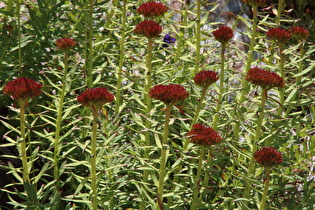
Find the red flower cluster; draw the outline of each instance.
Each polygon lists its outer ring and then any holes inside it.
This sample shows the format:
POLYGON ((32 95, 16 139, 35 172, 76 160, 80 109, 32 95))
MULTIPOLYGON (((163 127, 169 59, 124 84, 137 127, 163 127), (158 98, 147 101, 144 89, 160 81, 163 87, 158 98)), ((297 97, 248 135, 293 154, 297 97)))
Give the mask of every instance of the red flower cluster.
POLYGON ((3 93, 7 95, 10 95, 13 99, 17 100, 21 100, 25 101, 28 99, 33 98, 41 94, 42 90, 42 85, 38 83, 31 79, 23 77, 22 77, 14 80, 10 81, 4 86, 4 90, 3 93))
POLYGON ((158 36, 162 31, 162 26, 157 23, 153 21, 146 20, 138 24, 134 30, 135 33, 137 34, 146 36, 148 38, 153 38, 158 36))
POLYGON ((288 31, 292 33, 292 37, 296 38, 298 41, 302 41, 307 39, 310 34, 308 30, 302 27, 296 26, 297 27, 293 27, 288 30, 288 31))
POLYGON ((144 17, 151 18, 163 15, 169 9, 165 5, 159 2, 151 1, 152 2, 148 2, 141 4, 137 10, 137 13, 143 15, 144 17))
POLYGON ((189 131, 187 135, 189 136, 191 144, 192 143, 199 144, 199 145, 208 146, 213 145, 220 142, 223 139, 217 133, 216 131, 209 127, 207 127, 201 124, 195 124, 192 129, 193 130, 189 131))
POLYGON ((224 44, 228 42, 234 35, 234 34, 233 30, 229 27, 225 26, 221 26, 221 27, 214 31, 212 33, 215 39, 219 41, 222 44, 224 44))
POLYGON ((277 151, 274 147, 264 147, 255 152, 254 155, 256 162, 260 164, 261 166, 266 167, 272 167, 280 164, 283 162, 281 153, 277 151))
POLYGON ((287 30, 280 28, 272 28, 268 30, 267 35, 269 38, 275 41, 279 44, 284 44, 289 41, 292 35, 292 33, 287 30))
POLYGON ((182 85, 172 84, 170 85, 157 85, 152 88, 149 93, 149 97, 157 99, 163 102, 167 105, 174 105, 179 102, 184 100, 185 99, 189 96, 189 94, 182 85))
POLYGON ((219 78, 218 73, 210 70, 206 71, 207 70, 203 70, 196 74, 194 78, 193 78, 196 84, 201 87, 204 88, 208 88, 212 83, 216 82, 219 78))
POLYGON ((59 38, 56 42, 57 47, 63 50, 68 50, 72 48, 76 45, 76 41, 75 43, 74 39, 70 38, 65 37, 67 38, 59 38))
POLYGON ((103 104, 110 102, 111 102, 114 100, 114 96, 110 93, 109 93, 107 89, 103 87, 98 87, 100 88, 94 88, 85 90, 84 92, 77 97, 78 102, 85 106, 90 107, 95 111, 99 110, 103 104))
POLYGON ((282 77, 281 77, 275 73, 256 67, 252 68, 248 71, 245 79, 252 83, 256 85, 258 85, 267 90, 268 90, 274 87, 278 87, 281 88, 285 86, 285 83, 282 77))
POLYGON ((260 6, 264 6, 268 0, 243 0, 244 2, 252 6, 256 6, 256 7, 260 6))

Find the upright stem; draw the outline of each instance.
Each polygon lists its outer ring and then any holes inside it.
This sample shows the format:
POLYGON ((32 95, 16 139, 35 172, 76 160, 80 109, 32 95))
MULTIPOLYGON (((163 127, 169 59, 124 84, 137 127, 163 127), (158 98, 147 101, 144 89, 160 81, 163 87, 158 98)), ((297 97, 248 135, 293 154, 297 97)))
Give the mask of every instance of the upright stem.
POLYGON ((216 106, 216 112, 214 116, 213 125, 212 127, 215 131, 216 130, 219 117, 219 112, 221 108, 222 104, 223 95, 224 91, 224 80, 225 69, 224 71, 225 65, 225 47, 226 46, 222 45, 221 50, 221 64, 220 81, 220 86, 218 98, 216 106))
POLYGON ((89 5, 89 9, 88 26, 88 34, 87 32, 88 38, 88 49, 89 47, 88 54, 88 66, 87 77, 87 84, 88 88, 91 88, 92 86, 93 81, 92 77, 93 67, 93 4, 94 0, 90 0, 89 5))
POLYGON ((22 68, 22 61, 21 44, 21 27, 20 10, 20 0, 17 0, 16 3, 16 8, 17 6, 16 10, 18 22, 18 64, 19 62, 18 68, 20 72, 22 70, 21 66, 22 68))
POLYGON ((201 21, 201 9, 200 11, 201 4, 201 0, 197 0, 197 7, 196 16, 197 14, 196 21, 196 50, 195 67, 194 74, 197 74, 199 72, 200 58, 200 44, 201 36, 200 32, 201 24, 200 19, 201 21))
POLYGON ((283 8, 284 1, 283 0, 279 0, 278 3, 278 10, 277 8, 278 11, 277 12, 276 21, 275 21, 278 26, 280 26, 280 21, 281 15, 283 8))
POLYGON ((261 202, 260 205, 260 206, 259 210, 263 210, 265 209, 265 205, 268 193, 270 178, 270 176, 271 168, 269 167, 264 168, 266 169, 266 178, 264 182, 265 182, 264 185, 264 189, 261 202))
POLYGON ((59 97, 60 97, 58 106, 56 123, 56 127, 54 143, 54 179, 57 180, 57 187, 59 187, 59 165, 58 161, 60 152, 60 147, 59 149, 60 141, 59 143, 60 137, 61 124, 63 112, 63 108, 65 93, 66 86, 67 82, 68 60, 68 51, 65 51, 64 62, 64 71, 62 79, 62 88, 59 97))
MULTIPOLYGON (((268 90, 264 89, 262 89, 261 104, 261 109, 257 123, 256 130, 254 138, 251 135, 252 143, 252 153, 249 165, 248 170, 247 176, 251 176, 254 172, 255 159, 253 155, 257 150, 257 142, 258 142, 260 138, 262 125, 263 123, 264 115, 265 105, 267 98, 267 94, 268 90)), ((251 187, 251 183, 247 182, 246 185, 243 198, 249 198, 249 195, 251 187)))
POLYGON ((203 146, 201 146, 201 149, 198 162, 197 175, 196 174, 194 185, 195 183, 195 188, 193 194, 193 198, 192 203, 190 209, 191 210, 195 210, 198 200, 198 196, 200 189, 201 175, 202 167, 202 163, 204 159, 205 151, 205 147, 203 146))
POLYGON ((167 158, 167 153, 169 149, 167 143, 168 138, 169 134, 169 124, 171 111, 172 105, 166 105, 166 111, 164 127, 163 138, 161 152, 161 160, 159 172, 159 181, 157 191, 157 209, 163 209, 163 199, 164 183, 165 173, 167 158))
MULTIPOLYGON (((146 60, 146 64, 147 70, 145 80, 146 80, 145 89, 145 93, 144 97, 146 105, 145 115, 147 118, 151 110, 151 99, 149 96, 150 89, 152 85, 152 55, 154 39, 149 37, 148 42, 147 55, 146 60)), ((151 126, 151 122, 148 120, 145 121, 145 126, 147 130, 144 135, 145 139, 145 143, 148 148, 151 145, 150 132, 149 130, 151 126)), ((148 180, 149 175, 149 171, 148 170, 144 170, 143 175, 143 181, 145 184, 148 180)), ((149 158, 149 149, 145 149, 144 153, 144 157, 147 161, 149 158)), ((143 201, 140 206, 140 209, 143 210, 145 209, 145 204, 143 201)), ((143 192, 142 195, 142 199, 145 199, 145 192, 143 192)))
MULTIPOLYGON (((213 158, 212 147, 208 147, 208 155, 207 160, 206 171, 204 179, 202 186, 207 187, 209 184, 210 174, 210 170, 212 166, 213 162, 213 158)), ((200 195, 200 198, 202 198, 202 195, 200 195)))
POLYGON ((92 127, 91 152, 91 157, 90 161, 91 167, 91 178, 92 196, 92 208, 93 210, 97 210, 98 205, 97 196, 97 188, 96 169, 96 155, 97 157, 96 150, 96 146, 97 128, 97 117, 98 119, 97 113, 98 115, 97 110, 93 110, 93 123, 92 127))
POLYGON ((125 24, 126 20, 126 0, 124 0, 123 3, 122 20, 121 27, 121 34, 120 49, 119 60, 117 78, 117 79, 116 98, 115 96, 116 100, 115 113, 118 114, 121 101, 121 94, 122 76, 122 70, 124 59, 124 50, 125 44, 126 26, 125 24))
MULTIPOLYGON (((253 12, 253 25, 252 30, 250 43, 249 48, 248 55, 244 72, 243 71, 243 75, 247 75, 245 74, 250 70, 252 62, 253 62, 254 47, 256 43, 257 30, 258 22, 258 17, 257 19, 258 11, 257 6, 253 6, 252 8, 253 12)), ((242 92, 240 97, 238 101, 241 106, 243 104, 245 99, 248 92, 248 81, 244 79, 242 81, 242 92)), ((235 139, 239 139, 240 124, 238 122, 236 125, 235 123, 234 133, 235 139)))
POLYGON ((21 156, 23 171, 23 182, 26 183, 30 183, 29 173, 28 169, 27 160, 26 143, 25 138, 26 140, 25 129, 25 100, 19 100, 20 108, 20 126, 21 138, 20 140, 21 156))
MULTIPOLYGON (((285 56, 283 52, 283 48, 282 43, 279 48, 280 50, 280 60, 279 62, 280 74, 283 79, 285 79, 284 63, 285 57, 285 56)), ((284 88, 282 88, 279 90, 280 100, 280 105, 278 109, 278 115, 281 116, 282 116, 282 112, 284 103, 284 88)))

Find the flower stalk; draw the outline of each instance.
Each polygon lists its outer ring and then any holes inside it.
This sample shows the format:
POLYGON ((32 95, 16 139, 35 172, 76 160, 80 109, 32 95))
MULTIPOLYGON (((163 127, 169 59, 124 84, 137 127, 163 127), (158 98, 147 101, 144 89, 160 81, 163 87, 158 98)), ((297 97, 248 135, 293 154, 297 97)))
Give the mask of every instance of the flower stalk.
POLYGON ((198 195, 200 190, 201 176, 202 168, 202 164, 204 160, 205 152, 205 146, 201 146, 200 153, 198 161, 198 165, 197 172, 195 179, 195 188, 193 193, 193 197, 190 210, 195 210, 197 206, 198 200, 198 195))
POLYGON ((260 205, 259 210, 264 210, 265 208, 265 206, 267 198, 269 186, 270 178, 270 176, 271 168, 269 167, 264 168, 266 169, 266 178, 264 182, 264 189, 260 205))
POLYGON ((26 140, 25 142, 26 137, 25 132, 25 105, 26 101, 22 99, 20 101, 19 99, 20 109, 20 125, 21 139, 19 140, 20 144, 22 165, 23 169, 22 174, 23 172, 23 180, 24 184, 26 183, 30 183, 29 171, 28 166, 27 155, 26 140))
POLYGON ((91 143, 91 155, 90 159, 91 169, 91 179, 92 197, 92 208, 93 210, 97 210, 98 209, 97 190, 97 183, 96 164, 96 157, 97 159, 96 146, 97 129, 98 119, 98 114, 97 110, 94 110, 92 111, 93 115, 92 136, 91 143))
POLYGON ((201 0, 197 0, 197 7, 196 16, 197 14, 196 21, 196 50, 195 65, 194 74, 197 74, 199 72, 200 58, 200 51, 201 45, 200 47, 201 38, 201 34, 200 30, 201 26, 201 0))
POLYGON ((169 124, 171 112, 171 109, 173 105, 166 105, 166 110, 164 127, 162 144, 161 153, 161 160, 159 172, 159 179, 157 191, 157 205, 158 209, 164 209, 163 206, 163 199, 164 183, 166 168, 167 156, 168 150, 169 152, 169 147, 167 144, 167 142, 169 134, 169 124))
POLYGON ((122 17, 121 30, 121 35, 119 59, 117 77, 117 83, 116 94, 115 96, 116 100, 115 113, 118 114, 119 112, 119 108, 121 104, 121 94, 122 76, 122 71, 124 60, 124 51, 125 45, 126 27, 126 0, 124 0, 123 3, 122 17))

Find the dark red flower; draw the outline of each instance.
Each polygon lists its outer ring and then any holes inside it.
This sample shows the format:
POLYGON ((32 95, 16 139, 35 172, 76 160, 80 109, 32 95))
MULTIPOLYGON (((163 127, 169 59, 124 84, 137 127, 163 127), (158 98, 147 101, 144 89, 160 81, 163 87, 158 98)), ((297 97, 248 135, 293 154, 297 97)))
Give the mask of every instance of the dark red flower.
POLYGON ((145 17, 150 18, 160 16, 167 12, 168 8, 164 4, 159 2, 151 1, 152 2, 148 2, 141 4, 137 10, 137 13, 143 15, 145 17))
POLYGON ((94 88, 85 90, 84 92, 77 97, 78 102, 85 106, 90 107, 95 111, 99 110, 105 103, 111 102, 114 100, 114 96, 110 93, 109 93, 107 89, 103 87, 98 87, 100 88, 94 88))
POLYGON ((189 94, 182 85, 172 84, 170 85, 157 85, 152 88, 149 93, 149 97, 157 99, 163 102, 167 105, 174 105, 179 102, 184 100, 185 99, 189 96, 189 94))
POLYGON ((252 83, 256 85, 258 85, 267 90, 268 90, 274 87, 278 87, 281 88, 285 86, 285 83, 282 77, 281 77, 277 74, 257 67, 253 67, 255 68, 252 68, 248 71, 245 79, 252 83))
POLYGON ((267 35, 269 38, 275 41, 279 44, 283 44, 287 43, 290 39, 292 35, 292 33, 287 30, 280 28, 272 28, 268 30, 267 35))
POLYGON ((189 131, 187 135, 189 136, 191 144, 192 143, 207 146, 213 145, 218 143, 223 139, 217 133, 216 131, 209 127, 207 127, 201 124, 195 124, 192 129, 193 130, 189 131))
POLYGON ((264 167, 272 167, 280 164, 283 162, 281 153, 277 151, 274 147, 264 147, 255 152, 254 155, 255 159, 257 163, 264 167))
POLYGON ((4 86, 4 90, 3 93, 7 95, 10 95, 13 99, 18 100, 22 100, 26 101, 28 99, 33 98, 41 94, 42 90, 42 85, 29 78, 22 77, 14 80, 10 81, 4 86))
POLYGON ((208 88, 208 87, 219 79, 218 73, 210 70, 203 70, 196 74, 194 78, 193 78, 196 84, 201 87, 204 88, 208 88))
POLYGON ((308 30, 302 27, 296 26, 297 27, 293 27, 288 30, 288 31, 292 33, 292 37, 296 38, 298 41, 302 41, 307 39, 310 34, 308 30))
POLYGON ((256 6, 256 7, 260 6, 264 6, 268 0, 243 0, 244 2, 252 6, 256 6))
POLYGON ((157 23, 153 21, 147 20, 144 21, 138 24, 134 30, 135 33, 137 34, 146 36, 148 38, 153 38, 158 36, 162 31, 162 26, 157 23))
POLYGON ((234 35, 234 34, 233 30, 229 27, 225 26, 221 26, 221 27, 214 31, 212 33, 215 39, 219 41, 219 42, 223 44, 228 42, 234 35))
POLYGON ((57 47, 63 50, 68 50, 72 48, 76 45, 76 41, 75 43, 74 39, 70 38, 65 37, 67 38, 59 38, 56 42, 57 47))

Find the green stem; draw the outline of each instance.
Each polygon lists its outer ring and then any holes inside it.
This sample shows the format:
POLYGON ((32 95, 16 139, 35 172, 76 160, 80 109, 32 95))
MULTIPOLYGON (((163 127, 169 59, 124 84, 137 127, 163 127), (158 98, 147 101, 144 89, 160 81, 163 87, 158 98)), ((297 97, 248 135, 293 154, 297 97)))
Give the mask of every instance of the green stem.
POLYGON ((280 21, 281 15, 283 10, 284 0, 279 0, 278 2, 278 6, 276 19, 275 23, 276 21, 276 25, 280 26, 280 21))
POLYGON ((201 25, 201 11, 200 6, 201 8, 201 4, 200 0, 197 0, 197 7, 196 16, 197 14, 196 21, 196 52, 195 63, 195 67, 194 74, 197 74, 199 72, 200 58, 200 45, 201 35, 200 31, 201 25))
POLYGON ((270 176, 271 168, 269 167, 264 168, 266 169, 266 178, 264 182, 265 182, 264 189, 261 201, 259 210, 263 210, 265 209, 265 205, 268 193, 269 184, 270 180, 270 176))
MULTIPOLYGON (((245 76, 250 69, 253 61, 254 48, 256 43, 257 30, 258 22, 258 16, 257 18, 258 11, 257 6, 253 6, 255 7, 252 7, 253 13, 253 25, 252 30, 250 43, 249 48, 248 55, 244 72, 243 71, 243 76, 245 76)), ((247 94, 249 90, 248 83, 248 81, 244 79, 242 81, 242 90, 241 95, 238 101, 241 106, 244 102, 247 94)), ((239 140, 240 138, 239 131, 240 133, 240 123, 236 123, 234 129, 234 133, 235 139, 239 140)))
MULTIPOLYGON (((145 91, 145 95, 144 97, 146 105, 145 116, 148 117, 151 110, 151 99, 149 96, 150 89, 152 85, 152 55, 154 39, 149 37, 148 42, 147 55, 146 60, 146 64, 147 70, 145 80, 146 78, 145 91)), ((148 120, 145 121, 145 126, 147 130, 144 135, 145 139, 145 143, 147 147, 144 152, 144 158, 149 161, 149 148, 148 148, 151 144, 150 134, 151 122, 148 120)), ((147 183, 149 175, 149 171, 148 170, 144 170, 143 175, 143 183, 147 183)), ((143 210, 145 209, 145 204, 143 201, 140 206, 140 209, 143 210)), ((142 195, 142 199, 146 200, 145 199, 145 192, 143 192, 142 195)))
POLYGON ((21 138, 20 140, 21 156, 23 171, 23 182, 26 183, 30 183, 29 173, 28 169, 27 158, 27 154, 26 143, 25 138, 26 140, 25 129, 25 100, 19 100, 20 108, 20 126, 21 138))
POLYGON ((159 172, 159 179, 157 191, 157 209, 163 209, 163 199, 164 183, 165 173, 166 169, 167 155, 169 149, 167 148, 169 147, 167 143, 168 138, 169 134, 169 124, 171 112, 172 105, 166 105, 166 111, 164 127, 163 138, 161 152, 161 162, 159 172))
POLYGON ((16 8, 17 6, 16 10, 18 22, 18 61, 19 65, 18 66, 19 71, 20 71, 22 70, 21 66, 22 68, 22 61, 21 44, 21 28, 20 11, 20 0, 17 0, 16 3, 16 8))
POLYGON ((221 50, 221 64, 220 81, 220 86, 219 93, 216 106, 216 112, 214 116, 213 125, 212 127, 215 131, 217 128, 217 126, 219 117, 219 113, 221 109, 223 96, 224 90, 224 85, 225 63, 225 47, 226 46, 222 45, 221 50))
POLYGON ((122 20, 121 27, 121 34, 120 49, 119 60, 117 78, 117 79, 116 98, 115 96, 116 100, 115 112, 118 116, 121 100, 121 94, 122 76, 122 69, 124 61, 124 53, 126 30, 126 24, 125 26, 126 20, 126 0, 124 0, 123 3, 122 20))
POLYGON ((93 4, 94 0, 90 0, 89 5, 89 9, 88 26, 88 34, 87 32, 88 38, 88 65, 87 80, 87 84, 88 88, 91 88, 93 84, 92 74, 93 70, 93 4))
MULTIPOLYGON (((279 48, 280 50, 280 58, 279 65, 280 71, 280 75, 285 81, 285 77, 284 64, 285 56, 283 52, 283 47, 281 44, 279 48)), ((284 97, 285 99, 284 92, 284 88, 281 88, 279 91, 280 99, 279 104, 280 102, 280 105, 278 109, 278 115, 281 116, 282 116, 282 112, 284 103, 284 97)))
MULTIPOLYGON (((204 179, 203 184, 202 186, 207 187, 209 184, 210 174, 210 170, 212 166, 213 162, 213 158, 212 147, 209 147, 208 150, 209 150, 207 160, 206 171, 204 179)), ((201 193, 200 198, 202 198, 202 194, 201 193)))
POLYGON ((91 167, 91 179, 92 197, 92 208, 93 210, 97 210, 98 205, 97 196, 97 188, 96 169, 96 144, 97 130, 98 112, 97 110, 93 110, 93 123, 92 127, 91 152, 91 157, 90 161, 91 167))
POLYGON ((65 51, 64 62, 64 71, 62 79, 62 88, 60 94, 59 93, 60 96, 57 113, 56 126, 55 136, 54 143, 54 178, 57 182, 57 187, 59 187, 59 165, 58 161, 60 152, 59 144, 60 146, 60 136, 61 124, 63 112, 63 107, 66 89, 67 82, 68 60, 68 51, 65 51))
POLYGON ((204 159, 205 151, 205 147, 203 146, 201 146, 201 149, 198 162, 197 174, 195 178, 195 188, 193 194, 193 198, 192 203, 190 209, 191 210, 195 210, 198 202, 198 195, 200 190, 201 174, 202 168, 202 164, 204 159))
MULTIPOLYGON (((254 138, 251 135, 252 143, 252 153, 248 169, 247 176, 249 177, 253 175, 254 171, 255 159, 253 155, 257 150, 257 142, 259 141, 261 133, 264 116, 265 105, 266 103, 268 90, 264 89, 262 89, 261 104, 261 109, 257 123, 256 130, 254 138)), ((251 190, 251 185, 250 181, 247 181, 245 189, 243 198, 249 198, 250 188, 251 190)))

